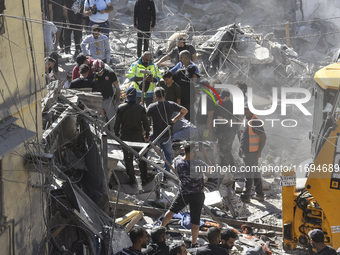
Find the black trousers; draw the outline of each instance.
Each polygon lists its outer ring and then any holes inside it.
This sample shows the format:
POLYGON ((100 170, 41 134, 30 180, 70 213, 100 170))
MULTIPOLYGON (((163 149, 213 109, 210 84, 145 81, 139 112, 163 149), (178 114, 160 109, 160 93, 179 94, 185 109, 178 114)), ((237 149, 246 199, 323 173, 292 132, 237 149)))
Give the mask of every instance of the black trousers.
POLYGON ((65 50, 68 50, 69 52, 71 45, 71 35, 73 31, 75 46, 76 50, 81 51, 81 49, 80 44, 82 40, 82 27, 80 26, 81 22, 81 19, 79 24, 78 24, 73 23, 72 25, 71 23, 69 28, 65 28, 64 36, 65 50))
MULTIPOLYGON (((124 159, 125 165, 130 181, 134 181, 136 177, 135 176, 135 172, 133 164, 133 154, 128 151, 124 149, 123 148, 124 159)), ((141 179, 147 179, 147 164, 145 161, 141 160, 140 161, 138 165, 141 173, 141 179)), ((142 136, 135 137, 129 136, 122 136, 121 139, 125 141, 142 142, 144 142, 144 140, 142 137, 142 136)), ((134 149, 138 152, 142 149, 133 147, 133 149, 134 149)))
POLYGON ((138 38, 137 43, 137 55, 139 58, 142 54, 142 46, 144 40, 144 47, 143 52, 148 51, 149 47, 149 43, 150 35, 151 35, 150 31, 141 31, 137 33, 138 38))

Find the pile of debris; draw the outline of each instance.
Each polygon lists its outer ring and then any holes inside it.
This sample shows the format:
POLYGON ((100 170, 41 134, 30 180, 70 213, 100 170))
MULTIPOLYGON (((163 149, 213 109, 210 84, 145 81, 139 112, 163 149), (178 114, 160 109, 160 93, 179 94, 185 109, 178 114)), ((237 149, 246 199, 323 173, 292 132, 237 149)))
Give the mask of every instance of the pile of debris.
MULTIPOLYGON (((109 131, 105 122, 101 119, 100 112, 101 96, 83 91, 63 89, 55 82, 50 84, 48 96, 44 100, 43 114, 44 118, 44 130, 43 134, 46 164, 50 164, 51 169, 49 198, 50 202, 49 229, 53 246, 51 250, 59 252, 63 251, 76 252, 83 250, 95 254, 110 254, 130 245, 127 233, 136 223, 150 230, 160 224, 162 217, 170 205, 178 190, 178 182, 176 177, 170 173, 167 182, 162 181, 161 174, 164 170, 162 161, 156 148, 146 143, 125 143, 109 131), (154 180, 145 186, 140 186, 140 179, 137 186, 130 186, 123 161, 122 147, 128 149, 142 160, 146 160, 149 164, 148 174, 155 176, 154 180), (144 158, 130 147, 139 147, 150 148, 149 159, 144 158)), ((267 211, 262 214, 250 212, 240 200, 233 187, 235 181, 232 175, 222 175, 207 181, 205 185, 205 204, 202 213, 202 224, 198 241, 201 246, 208 242, 206 238, 208 228, 214 226, 232 228, 240 235, 232 254, 240 254, 246 247, 254 247, 260 244, 270 250, 280 253, 280 240, 282 232, 282 228, 279 221, 266 224, 259 221, 267 217, 280 214, 280 209, 266 204, 267 211)), ((183 242, 189 243, 191 233, 190 228, 186 223, 189 209, 185 208, 170 222, 168 234, 169 243, 183 242)), ((213 150, 214 144, 205 143, 207 150, 213 150)), ((263 205, 254 203, 258 211, 263 210, 263 205)))

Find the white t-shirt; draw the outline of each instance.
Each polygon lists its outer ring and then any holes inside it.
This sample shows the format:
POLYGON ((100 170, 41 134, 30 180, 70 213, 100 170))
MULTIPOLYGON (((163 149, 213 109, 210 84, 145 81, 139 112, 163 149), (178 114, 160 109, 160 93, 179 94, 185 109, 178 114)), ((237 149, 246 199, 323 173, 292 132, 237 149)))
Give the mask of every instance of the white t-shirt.
POLYGON ((46 22, 44 25, 44 41, 46 48, 48 56, 49 55, 53 53, 54 49, 54 40, 55 34, 56 34, 58 30, 54 23, 48 21, 44 21, 46 22))
POLYGON ((109 13, 100 14, 100 11, 107 8, 107 4, 111 4, 111 0, 85 0, 85 7, 88 8, 94 4, 96 4, 96 6, 98 10, 96 14, 93 14, 89 16, 89 19, 94 22, 98 23, 102 23, 108 20, 109 15, 107 14, 109 13))

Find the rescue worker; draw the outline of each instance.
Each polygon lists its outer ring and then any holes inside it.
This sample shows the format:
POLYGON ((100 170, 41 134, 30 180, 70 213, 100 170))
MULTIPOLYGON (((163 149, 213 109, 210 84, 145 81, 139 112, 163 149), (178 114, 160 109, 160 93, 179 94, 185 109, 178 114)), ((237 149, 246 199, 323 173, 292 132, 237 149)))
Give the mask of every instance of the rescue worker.
POLYGON ((137 43, 137 53, 138 59, 142 54, 142 46, 144 40, 144 48, 143 52, 145 52, 149 50, 149 46, 150 30, 153 31, 155 26, 156 20, 156 16, 155 5, 153 0, 137 0, 134 7, 134 28, 138 30, 137 34, 138 38, 137 43))
POLYGON ((255 187, 256 195, 251 198, 255 199, 259 201, 264 201, 264 195, 262 187, 261 173, 258 164, 258 160, 261 156, 262 149, 265 145, 266 141, 266 135, 263 126, 263 122, 256 117, 249 109, 246 104, 244 109, 245 115, 242 125, 240 129, 240 143, 239 156, 243 158, 244 163, 245 167, 245 174, 246 180, 244 189, 241 195, 241 200, 246 203, 249 203, 250 201, 251 190, 254 182, 255 187))
MULTIPOLYGON (((143 80, 145 76, 145 81, 144 98, 146 98, 146 105, 148 106, 152 101, 153 95, 153 91, 155 87, 156 83, 160 81, 161 75, 157 66, 153 62, 151 58, 152 57, 150 51, 145 51, 140 59, 132 64, 128 73, 127 72, 127 76, 134 85, 133 85, 137 90, 141 97, 141 93, 143 85, 143 80), (141 73, 148 70, 149 74, 141 73)), ((137 104, 139 100, 141 99, 138 99, 137 104)))
POLYGON ((102 102, 102 106, 104 110, 107 121, 111 120, 109 127, 112 132, 113 130, 114 121, 110 119, 116 114, 116 109, 120 103, 120 89, 118 83, 117 77, 113 70, 107 65, 105 65, 103 61, 99 60, 95 60, 93 63, 93 70, 94 74, 93 83, 93 91, 101 92, 103 98, 102 102), (115 88, 114 92, 113 86, 115 88))

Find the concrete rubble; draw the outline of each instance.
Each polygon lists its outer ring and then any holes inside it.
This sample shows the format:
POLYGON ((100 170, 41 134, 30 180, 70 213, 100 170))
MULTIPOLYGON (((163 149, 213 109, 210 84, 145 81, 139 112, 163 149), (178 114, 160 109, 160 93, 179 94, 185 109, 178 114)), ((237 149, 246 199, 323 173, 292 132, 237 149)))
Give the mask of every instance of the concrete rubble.
MULTIPOLYGON (((123 163, 122 143, 105 130, 105 124, 101 116, 101 96, 85 91, 69 90, 61 89, 56 82, 49 88, 49 93, 44 103, 44 134, 45 150, 53 156, 49 160, 53 162, 53 173, 51 177, 51 226, 53 230, 53 248, 58 251, 62 251, 69 247, 74 252, 81 248, 94 252, 99 249, 108 252, 116 251, 130 244, 126 231, 136 224, 143 226, 149 230, 160 224, 161 217, 170 205, 178 190, 178 183, 174 178, 162 183, 159 172, 164 164, 152 149, 150 157, 155 164, 149 165, 148 174, 156 176, 153 182, 144 187, 130 187, 123 163), (85 230, 74 229, 71 225, 75 225, 85 230), (92 243, 91 247, 84 243, 92 243)), ((174 45, 174 33, 161 31, 180 31, 189 33, 189 42, 195 45, 199 56, 199 69, 205 79, 212 80, 216 78, 231 84, 238 80, 245 80, 250 86, 262 88, 257 95, 267 102, 271 102, 271 89, 274 83, 276 87, 310 87, 310 75, 322 64, 316 59, 327 59, 336 46, 331 34, 311 44, 307 36, 321 30, 332 32, 333 28, 330 22, 320 20, 302 24, 295 24, 289 28, 296 35, 290 41, 290 47, 283 28, 277 29, 256 27, 269 17, 259 18, 266 4, 255 1, 256 8, 252 9, 253 20, 249 20, 249 3, 241 5, 238 0, 225 2, 200 0, 170 1, 157 1, 158 29, 152 36, 152 51, 157 58, 168 52, 174 45), (228 20, 235 20, 227 23, 222 19, 229 15, 228 20)), ((206 201, 202 216, 205 225, 200 232, 198 244, 207 244, 206 232, 211 223, 226 227, 234 228, 240 235, 231 254, 241 254, 247 248, 261 245, 275 254, 283 254, 281 250, 281 209, 277 202, 280 197, 279 174, 265 173, 263 177, 263 184, 268 200, 263 203, 254 203, 246 207, 237 194, 243 189, 243 177, 237 174, 221 176, 219 184, 206 182, 206 201)), ((136 51, 136 38, 130 20, 133 13, 134 1, 111 1, 115 7, 114 17, 111 22, 111 27, 123 30, 119 35, 114 31, 111 38, 112 64, 122 84, 124 82, 125 72, 135 59, 136 51)), ((297 143, 290 143, 286 152, 277 151, 272 148, 279 143, 274 138, 270 140, 264 154, 269 155, 259 164, 268 165, 286 164, 290 160, 289 148, 294 147, 297 143)), ((182 215, 170 222, 167 239, 169 243, 184 242, 189 243, 191 232, 183 227, 182 215)), ((238 168, 242 163, 241 159, 234 155, 235 161, 238 168)), ((235 140, 233 151, 239 142, 235 140)), ((302 136, 298 131, 298 139, 302 136)))

